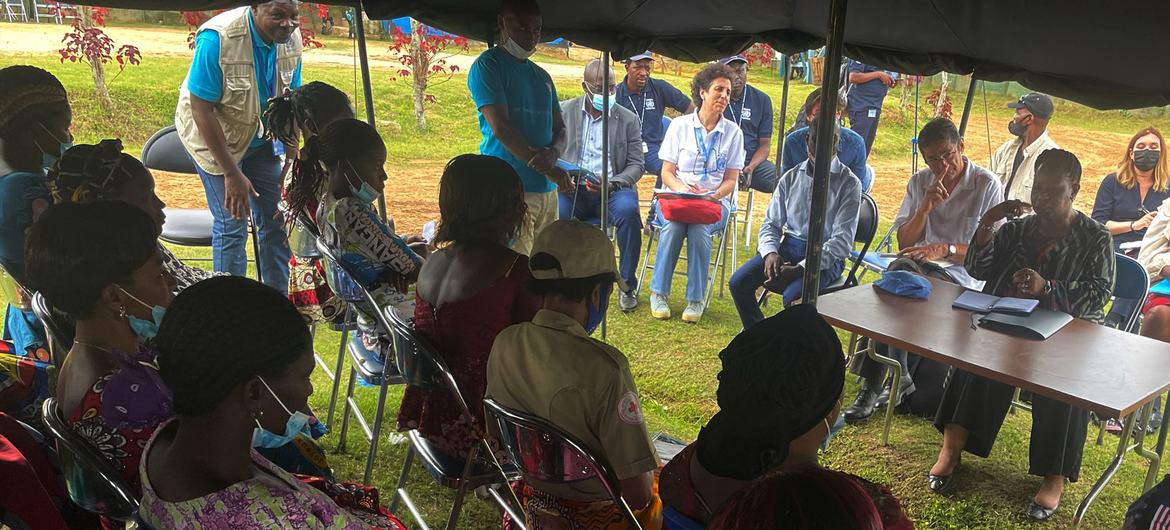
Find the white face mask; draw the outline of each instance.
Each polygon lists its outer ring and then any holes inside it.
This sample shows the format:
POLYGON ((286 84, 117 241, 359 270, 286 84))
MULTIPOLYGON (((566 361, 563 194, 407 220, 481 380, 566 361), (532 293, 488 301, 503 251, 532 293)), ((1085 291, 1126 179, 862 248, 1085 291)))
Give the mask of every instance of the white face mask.
POLYGON ((522 61, 526 60, 534 54, 535 48, 532 50, 526 50, 509 37, 500 46, 506 51, 517 59, 522 61))

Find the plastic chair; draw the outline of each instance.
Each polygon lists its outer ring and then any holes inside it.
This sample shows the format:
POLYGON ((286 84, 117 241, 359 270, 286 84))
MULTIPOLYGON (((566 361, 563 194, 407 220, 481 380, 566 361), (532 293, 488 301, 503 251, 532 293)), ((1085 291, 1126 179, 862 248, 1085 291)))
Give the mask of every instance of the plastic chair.
POLYGON ((55 398, 47 398, 42 405, 43 422, 49 434, 54 440, 67 490, 72 502, 88 512, 119 521, 136 522, 139 504, 137 495, 96 448, 69 428, 61 416, 55 398))
POLYGON ((588 480, 598 481, 633 529, 641 530, 641 526, 629 506, 622 497, 620 482, 608 462, 592 453, 583 442, 544 419, 506 407, 490 398, 484 398, 485 416, 492 419, 493 427, 497 428, 500 441, 518 467, 522 478, 528 483, 557 484, 573 484, 588 480))
MULTIPOLYGON (((415 429, 407 433, 410 445, 389 509, 394 512, 400 499, 405 504, 417 523, 422 527, 426 526, 405 487, 414 459, 418 458, 438 485, 455 490, 455 496, 446 526, 448 530, 455 529, 467 491, 485 486, 493 501, 515 521, 523 522, 524 518, 496 489, 501 488, 511 491, 507 484, 518 476, 513 469, 505 470, 496 459, 491 447, 481 433, 477 442, 471 449, 466 459, 457 458, 441 453, 415 429)), ((393 330, 395 361, 400 372, 408 385, 435 391, 445 391, 454 401, 467 423, 471 424, 473 416, 455 379, 439 353, 406 322, 388 307, 381 316, 393 330)), ((512 501, 519 507, 519 501, 513 497, 512 501)))
MULTIPOLYGON (((872 197, 863 193, 861 197, 861 204, 853 244, 861 244, 862 246, 858 255, 866 255, 876 235, 876 231, 879 223, 879 213, 876 203, 872 197)), ((860 279, 859 270, 864 262, 852 256, 847 260, 852 262, 849 268, 839 277, 827 286, 820 290, 820 294, 827 294, 859 285, 860 279)), ((764 305, 769 293, 766 289, 758 301, 760 305, 764 305)))
POLYGON ((31 308, 45 329, 49 352, 54 364, 60 367, 73 344, 75 335, 75 324, 66 316, 52 308, 51 304, 43 296, 40 292, 34 292, 32 298, 31 308))
MULTIPOLYGON (((346 348, 352 360, 343 414, 338 450, 344 452, 351 410, 370 444, 362 483, 370 483, 373 463, 377 453, 383 421, 388 386, 404 382, 391 369, 393 365, 381 358, 380 352, 371 352, 365 348, 356 332, 351 335, 348 344, 345 338, 348 333, 343 332, 339 353, 338 368, 331 397, 330 409, 333 409, 340 378, 340 370, 343 364, 341 348, 346 348), (367 383, 380 389, 372 428, 352 396, 358 376, 367 383)), ((334 293, 347 303, 347 317, 355 313, 355 305, 360 305, 375 316, 381 333, 390 334, 390 328, 377 302, 369 291, 354 279, 354 274, 323 238, 317 238, 317 248, 326 263, 327 277, 334 293)))
MULTIPOLYGON (((716 282, 720 287, 720 297, 723 296, 727 273, 727 264, 725 258, 730 245, 730 257, 731 265, 733 272, 737 267, 737 238, 735 234, 737 219, 737 206, 733 203, 733 207, 728 214, 727 222, 721 230, 712 234, 713 244, 710 268, 704 301, 704 310, 709 306, 716 282), (718 280, 715 279, 718 272, 718 280)), ((658 237, 662 226, 655 217, 649 225, 649 236, 645 244, 646 249, 638 275, 638 286, 634 296, 639 295, 643 286, 647 285, 645 279, 648 270, 653 270, 656 265, 650 265, 651 248, 658 237)), ((685 267, 680 271, 677 263, 673 274, 687 276, 685 267)), ((651 212, 657 210, 657 198, 651 202, 651 212)), ((679 262, 684 262, 689 258, 684 254, 680 254, 679 262)))
MULTIPOLYGON (((166 219, 159 239, 164 242, 179 246, 194 247, 212 247, 212 226, 214 219, 209 209, 164 208, 166 219)), ((144 145, 141 158, 143 165, 149 169, 180 174, 197 175, 196 165, 182 144, 174 124, 158 131, 151 136, 144 145)), ((249 223, 253 248, 254 261, 259 255, 258 235, 251 217, 249 223)), ((213 261, 209 258, 189 258, 185 261, 213 261)), ((262 275, 259 265, 256 269, 257 280, 262 282, 262 275)))

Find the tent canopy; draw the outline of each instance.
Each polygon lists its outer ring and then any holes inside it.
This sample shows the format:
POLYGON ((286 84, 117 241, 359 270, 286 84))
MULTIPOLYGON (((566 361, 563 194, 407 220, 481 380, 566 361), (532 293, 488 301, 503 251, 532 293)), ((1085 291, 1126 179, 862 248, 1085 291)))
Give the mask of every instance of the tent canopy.
MULTIPOLYGON (((854 0, 849 4, 845 35, 845 54, 867 63, 905 73, 930 75, 942 71, 965 74, 992 81, 1014 80, 1028 87, 1098 108, 1133 108, 1170 105, 1170 69, 1162 68, 1164 20, 1170 20, 1170 1, 1138 0, 1120 5, 1096 0, 854 0)), ((714 3, 708 0, 599 0, 580 2, 541 1, 546 39, 563 38, 622 57, 647 49, 681 60, 703 61, 737 53, 757 41, 767 42, 778 50, 791 53, 819 47, 824 44, 829 1, 821 0, 740 0, 714 3)), ((364 5, 370 17, 381 19, 410 16, 442 30, 484 41, 495 38, 497 1, 470 0, 367 0, 364 5)), ((141 9, 203 10, 248 3, 236 0, 82 0, 86 3, 141 9)), ((331 3, 354 6, 357 0, 342 0, 331 3)))

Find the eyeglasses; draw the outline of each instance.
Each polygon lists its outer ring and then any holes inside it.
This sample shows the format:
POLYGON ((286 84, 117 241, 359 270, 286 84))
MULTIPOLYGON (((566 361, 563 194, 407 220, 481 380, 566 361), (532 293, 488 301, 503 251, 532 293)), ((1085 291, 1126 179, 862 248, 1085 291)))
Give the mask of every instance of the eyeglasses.
MULTIPOLYGON (((593 94, 602 94, 600 87, 588 83, 584 83, 589 92, 593 94)), ((616 85, 610 85, 608 93, 612 95, 616 94, 616 85)))
POLYGON ((946 153, 935 157, 924 157, 925 163, 929 166, 936 166, 941 163, 952 158, 957 152, 957 146, 946 153))

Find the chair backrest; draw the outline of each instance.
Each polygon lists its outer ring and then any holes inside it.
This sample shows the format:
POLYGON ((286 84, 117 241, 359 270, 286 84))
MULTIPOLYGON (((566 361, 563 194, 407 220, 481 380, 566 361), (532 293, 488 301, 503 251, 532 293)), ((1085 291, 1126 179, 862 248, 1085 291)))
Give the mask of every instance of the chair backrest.
MULTIPOLYGON (((862 192, 857 226, 854 239, 854 245, 861 242, 862 246, 859 256, 864 256, 869 249, 875 237, 879 222, 879 214, 877 204, 870 195, 862 192)), ((862 261, 859 257, 851 266, 846 281, 846 285, 857 285, 859 281, 856 273, 861 266, 862 261)))
POLYGON ((13 306, 23 310, 29 310, 31 307, 31 296, 1 264, 0 266, 0 294, 4 297, 3 301, 13 306))
POLYGON ((1105 320, 1105 324, 1121 330, 1136 333, 1141 310, 1148 296, 1149 284, 1148 276, 1143 266, 1137 260, 1118 252, 1116 258, 1115 277, 1112 306, 1105 320))
POLYGON ((320 253, 316 246, 316 242, 321 236, 319 228, 310 215, 306 211, 301 211, 296 215, 289 234, 289 241, 293 255, 299 258, 320 258, 320 253))
POLYGON ((324 268, 327 283, 333 292, 345 302, 352 305, 366 302, 366 297, 363 293, 363 290, 338 255, 322 237, 318 237, 316 241, 317 249, 324 261, 324 268))
POLYGON ((582 442, 544 419, 503 406, 491 398, 484 398, 485 414, 496 429, 499 440, 518 468, 525 481, 549 484, 566 484, 589 480, 599 481, 619 510, 629 522, 632 528, 642 529, 631 509, 621 496, 620 482, 607 462, 594 456, 582 442))
POLYGON ((55 398, 47 398, 42 405, 43 421, 57 448, 62 472, 70 498, 75 504, 89 512, 122 521, 134 521, 140 504, 137 495, 96 448, 68 427, 62 417, 55 398))
POLYGON ((55 364, 59 366, 63 363, 66 354, 72 346, 75 336, 75 324, 65 316, 54 309, 45 297, 39 292, 34 292, 31 301, 31 308, 44 327, 49 344, 49 350, 55 364))
POLYGON ((193 161, 182 144, 174 124, 158 131, 148 139, 143 148, 141 160, 145 167, 150 169, 182 174, 196 174, 197 172, 193 161))

